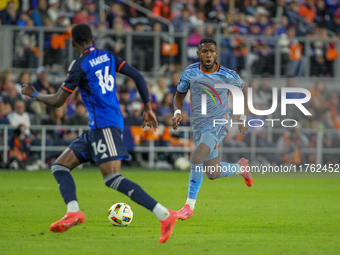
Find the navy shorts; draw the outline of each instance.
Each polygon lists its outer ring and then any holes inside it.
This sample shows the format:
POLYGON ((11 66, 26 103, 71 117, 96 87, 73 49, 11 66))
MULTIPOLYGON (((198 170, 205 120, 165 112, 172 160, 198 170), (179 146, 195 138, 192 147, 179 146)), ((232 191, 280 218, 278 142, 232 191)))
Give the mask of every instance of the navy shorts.
POLYGON ((119 128, 115 127, 106 127, 108 128, 90 130, 84 133, 71 143, 69 147, 75 154, 80 163, 90 162, 99 165, 108 161, 128 159, 129 155, 127 150, 123 142, 122 137, 122 132, 119 128))

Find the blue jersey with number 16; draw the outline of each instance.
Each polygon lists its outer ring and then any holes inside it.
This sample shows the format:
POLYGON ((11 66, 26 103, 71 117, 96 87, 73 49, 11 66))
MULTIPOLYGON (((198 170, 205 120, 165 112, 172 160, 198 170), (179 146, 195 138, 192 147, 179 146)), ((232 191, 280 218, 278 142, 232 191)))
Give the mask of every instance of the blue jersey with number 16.
POLYGON ((61 86, 61 89, 67 92, 72 93, 77 86, 78 86, 83 102, 89 114, 89 125, 91 129, 98 129, 114 126, 118 127, 123 130, 124 123, 120 108, 119 102, 116 93, 116 72, 118 72, 126 62, 111 53, 107 51, 99 50, 93 47, 90 47, 84 51, 82 55, 71 63, 66 80, 61 86))

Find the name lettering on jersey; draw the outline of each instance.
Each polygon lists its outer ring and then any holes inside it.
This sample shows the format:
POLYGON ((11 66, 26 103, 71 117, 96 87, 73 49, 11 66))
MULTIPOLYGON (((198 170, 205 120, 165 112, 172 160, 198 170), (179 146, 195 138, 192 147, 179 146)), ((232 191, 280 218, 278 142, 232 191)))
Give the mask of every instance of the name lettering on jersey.
POLYGON ((91 65, 93 67, 97 65, 111 60, 110 59, 107 55, 108 54, 103 54, 105 55, 98 56, 97 58, 89 60, 89 62, 91 65))

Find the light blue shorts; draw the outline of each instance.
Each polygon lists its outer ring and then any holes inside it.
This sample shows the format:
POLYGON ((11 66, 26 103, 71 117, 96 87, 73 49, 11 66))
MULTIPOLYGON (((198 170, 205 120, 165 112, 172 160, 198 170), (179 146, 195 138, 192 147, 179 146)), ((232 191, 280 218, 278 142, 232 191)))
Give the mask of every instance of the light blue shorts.
MULTIPOLYGON (((196 146, 200 143, 203 143, 209 146, 210 150, 209 156, 204 160, 207 161, 217 157, 218 155, 218 148, 219 144, 223 141, 228 132, 228 129, 223 125, 217 125, 216 127, 212 127, 206 128, 200 131, 197 131, 193 133, 194 142, 196 146)), ((229 128, 229 122, 227 127, 229 128)))

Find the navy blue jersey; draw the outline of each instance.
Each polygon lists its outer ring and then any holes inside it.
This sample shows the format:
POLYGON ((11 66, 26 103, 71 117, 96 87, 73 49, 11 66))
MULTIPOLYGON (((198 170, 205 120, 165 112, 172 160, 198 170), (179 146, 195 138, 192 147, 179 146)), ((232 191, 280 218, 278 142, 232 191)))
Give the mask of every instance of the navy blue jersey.
POLYGON ((77 86, 78 86, 83 102, 89 114, 89 125, 91 130, 115 126, 123 130, 123 117, 121 113, 120 106, 116 93, 116 73, 123 67, 126 62, 121 59, 110 52, 97 49, 91 46, 83 52, 83 54, 77 59, 71 63, 68 73, 67 78, 60 88, 67 92, 72 93, 77 86))

